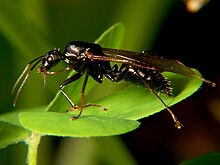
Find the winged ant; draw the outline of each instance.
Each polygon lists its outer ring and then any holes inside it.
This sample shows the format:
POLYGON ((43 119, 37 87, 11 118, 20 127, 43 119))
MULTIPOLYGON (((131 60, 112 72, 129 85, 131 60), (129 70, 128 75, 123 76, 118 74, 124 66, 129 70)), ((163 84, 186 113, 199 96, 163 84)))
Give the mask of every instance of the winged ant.
POLYGON ((76 119, 80 117, 83 111, 83 107, 90 106, 102 107, 97 104, 84 104, 84 92, 89 75, 98 83, 102 83, 104 76, 113 82, 119 82, 123 80, 138 83, 149 89, 160 101, 164 106, 164 107, 171 115, 175 124, 175 127, 180 128, 183 126, 177 119, 165 102, 160 97, 157 92, 164 93, 172 97, 172 88, 170 82, 160 72, 166 71, 175 73, 186 76, 198 78, 214 87, 216 83, 206 80, 191 69, 180 62, 176 60, 170 60, 157 56, 153 56, 148 53, 144 52, 139 53, 130 51, 107 48, 102 48, 99 44, 83 42, 84 41, 72 41, 67 44, 63 54, 60 50, 55 49, 46 53, 46 55, 41 56, 29 62, 14 85, 12 92, 13 94, 20 81, 21 84, 17 91, 13 105, 15 106, 22 89, 33 69, 41 62, 42 64, 38 70, 41 73, 45 76, 48 75, 53 75, 64 71, 75 70, 76 74, 67 79, 60 84, 59 89, 63 95, 74 109, 79 109, 79 114, 72 119, 76 119), (84 80, 81 92, 81 104, 78 106, 72 101, 63 89, 63 87, 77 80, 84 75, 84 80), (69 65, 62 70, 54 72, 49 70, 61 61, 63 61, 69 65), (116 63, 112 68, 111 62, 121 63, 120 67, 116 63))

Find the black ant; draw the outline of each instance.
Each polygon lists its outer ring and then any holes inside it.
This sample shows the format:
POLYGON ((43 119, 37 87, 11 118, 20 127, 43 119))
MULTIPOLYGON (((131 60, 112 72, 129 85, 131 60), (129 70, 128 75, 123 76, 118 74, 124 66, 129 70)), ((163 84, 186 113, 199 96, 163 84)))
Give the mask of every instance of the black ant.
POLYGON ((74 109, 78 109, 80 110, 79 114, 72 119, 77 119, 82 115, 83 107, 90 106, 95 106, 102 107, 97 104, 84 104, 84 93, 88 77, 91 76, 97 83, 102 83, 104 76, 113 82, 118 82, 122 80, 138 83, 149 89, 161 102, 171 115, 177 128, 181 128, 182 124, 177 119, 173 113, 157 93, 158 92, 164 93, 172 97, 172 88, 170 82, 160 73, 164 71, 168 71, 186 76, 195 77, 209 83, 214 87, 215 83, 204 79, 191 69, 180 62, 176 60, 170 60, 157 56, 153 56, 145 52, 139 53, 123 50, 107 48, 103 48, 98 44, 90 43, 79 41, 72 41, 67 44, 64 53, 61 53, 59 49, 50 51, 44 55, 37 58, 28 63, 24 70, 16 82, 12 90, 12 94, 21 80, 23 79, 23 81, 18 89, 14 102, 14 106, 15 106, 19 95, 24 85, 30 74, 37 64, 41 62, 42 64, 38 71, 46 75, 53 75, 65 71, 74 70, 78 72, 60 84, 59 88, 61 92, 74 109), (81 92, 81 102, 80 106, 76 106, 63 89, 64 86, 78 80, 83 75, 85 76, 81 92), (61 61, 67 62, 68 66, 62 70, 55 72, 49 70, 61 61), (121 63, 120 68, 116 63, 113 67, 109 64, 113 62, 121 63))

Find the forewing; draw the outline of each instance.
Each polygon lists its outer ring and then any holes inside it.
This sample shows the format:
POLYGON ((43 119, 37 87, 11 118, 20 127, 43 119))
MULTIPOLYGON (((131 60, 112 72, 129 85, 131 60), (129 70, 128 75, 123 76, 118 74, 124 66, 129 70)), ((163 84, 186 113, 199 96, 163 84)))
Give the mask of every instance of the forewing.
POLYGON ((125 50, 121 50, 108 48, 103 48, 103 53, 107 55, 109 59, 111 58, 112 60, 110 61, 125 63, 127 63, 133 66, 136 66, 144 68, 154 68, 159 71, 161 72, 168 71, 166 72, 171 72, 186 76, 192 77, 196 77, 204 81, 206 81, 199 75, 190 68, 186 66, 182 63, 176 60, 172 60, 166 59, 162 57, 147 54, 143 53, 139 53, 125 50))

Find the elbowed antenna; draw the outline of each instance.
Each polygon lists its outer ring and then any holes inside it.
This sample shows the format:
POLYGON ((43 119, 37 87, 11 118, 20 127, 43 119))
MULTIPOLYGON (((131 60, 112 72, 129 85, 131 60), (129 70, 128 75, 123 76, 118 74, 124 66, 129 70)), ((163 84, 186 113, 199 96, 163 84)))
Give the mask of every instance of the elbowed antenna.
POLYGON ((31 72, 42 59, 42 57, 43 57, 45 56, 41 56, 29 62, 19 77, 15 83, 12 89, 12 92, 11 93, 13 94, 16 88, 22 79, 24 77, 24 79, 18 89, 16 93, 16 94, 13 105, 15 108, 17 100, 20 94, 22 89, 28 78, 31 72), (30 68, 30 65, 34 62, 37 61, 34 65, 30 68), (24 76, 26 74, 25 78, 24 76))

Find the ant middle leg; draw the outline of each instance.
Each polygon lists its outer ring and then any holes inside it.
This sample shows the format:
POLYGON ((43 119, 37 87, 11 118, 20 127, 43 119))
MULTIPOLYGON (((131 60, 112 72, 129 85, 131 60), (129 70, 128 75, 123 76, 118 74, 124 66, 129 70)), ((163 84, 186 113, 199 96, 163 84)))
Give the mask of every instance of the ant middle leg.
POLYGON ((119 70, 118 71, 118 66, 116 63, 111 69, 110 71, 105 74, 106 77, 113 82, 118 82, 124 79, 129 71, 129 66, 125 64, 122 64, 119 70))
POLYGON ((74 109, 79 109, 79 111, 80 111, 78 115, 74 117, 75 116, 71 117, 71 121, 72 120, 78 119, 81 115, 83 111, 84 103, 84 95, 85 89, 88 79, 88 74, 89 73, 85 72, 85 75, 82 88, 81 93, 81 101, 80 106, 73 106, 74 109))
POLYGON ((79 114, 77 116, 73 116, 69 119, 72 120, 74 120, 79 118, 81 115, 83 111, 84 106, 85 107, 94 106, 99 107, 106 111, 108 109, 106 108, 105 108, 100 105, 96 104, 84 104, 84 97, 85 89, 88 79, 88 74, 89 73, 85 72, 85 75, 82 88, 81 91, 81 102, 79 106, 74 104, 67 94, 66 94, 62 88, 66 85, 78 79, 83 75, 79 73, 78 73, 74 75, 68 79, 63 82, 60 86, 60 90, 61 92, 67 100, 71 105, 70 111, 73 110, 79 110, 79 114))

